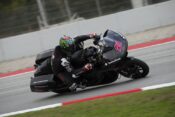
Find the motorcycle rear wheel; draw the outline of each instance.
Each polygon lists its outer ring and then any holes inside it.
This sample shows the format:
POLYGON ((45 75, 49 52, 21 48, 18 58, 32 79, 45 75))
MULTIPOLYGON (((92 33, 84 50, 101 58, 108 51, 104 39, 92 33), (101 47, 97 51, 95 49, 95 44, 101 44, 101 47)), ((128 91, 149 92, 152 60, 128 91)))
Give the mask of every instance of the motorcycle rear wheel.
POLYGON ((63 89, 61 90, 53 90, 52 92, 60 94, 63 94, 72 92, 76 92, 76 88, 75 91, 71 91, 70 89, 63 89))

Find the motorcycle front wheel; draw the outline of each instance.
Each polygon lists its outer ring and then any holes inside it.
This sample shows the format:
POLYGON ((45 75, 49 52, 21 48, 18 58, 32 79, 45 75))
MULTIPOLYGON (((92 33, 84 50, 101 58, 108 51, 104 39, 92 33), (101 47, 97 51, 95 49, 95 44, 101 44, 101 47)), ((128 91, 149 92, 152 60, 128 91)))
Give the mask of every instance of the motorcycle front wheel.
POLYGON ((125 64, 122 68, 120 72, 120 74, 126 77, 136 79, 142 78, 147 76, 149 72, 149 66, 144 62, 140 60, 135 58, 130 58, 132 59, 127 60, 125 64))

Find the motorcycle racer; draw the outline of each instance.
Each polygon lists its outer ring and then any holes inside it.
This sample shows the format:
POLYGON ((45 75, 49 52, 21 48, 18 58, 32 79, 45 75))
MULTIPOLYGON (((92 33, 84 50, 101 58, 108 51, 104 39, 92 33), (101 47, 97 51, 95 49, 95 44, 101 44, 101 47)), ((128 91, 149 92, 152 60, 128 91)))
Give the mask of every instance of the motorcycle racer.
POLYGON ((76 52, 82 50, 83 50, 83 44, 82 42, 88 39, 99 39, 100 37, 100 36, 94 33, 94 34, 85 35, 81 35, 74 38, 72 38, 68 36, 61 37, 59 41, 59 45, 55 47, 54 51, 52 55, 51 62, 52 69, 55 76, 61 80, 64 84, 68 86, 71 91, 72 91, 76 90, 77 86, 77 85, 73 79, 77 77, 75 73, 81 70, 85 71, 86 72, 92 69, 92 64, 88 63, 86 64, 81 68, 77 70, 75 70, 71 63, 71 55, 76 52))

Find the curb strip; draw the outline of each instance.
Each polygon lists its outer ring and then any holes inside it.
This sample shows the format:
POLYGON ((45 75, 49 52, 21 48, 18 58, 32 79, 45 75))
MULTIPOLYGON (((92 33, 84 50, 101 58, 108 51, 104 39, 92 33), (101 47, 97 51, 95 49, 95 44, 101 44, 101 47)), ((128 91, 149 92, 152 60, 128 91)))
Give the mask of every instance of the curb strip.
POLYGON ((8 113, 0 115, 0 117, 4 117, 14 115, 21 114, 29 112, 37 111, 46 109, 58 107, 68 105, 79 103, 89 101, 98 99, 105 98, 109 97, 122 95, 132 93, 144 91, 156 89, 165 87, 174 86, 175 84, 175 82, 170 82, 172 83, 166 83, 157 85, 151 86, 140 88, 138 88, 130 90, 119 92, 112 93, 96 96, 87 98, 76 100, 66 102, 60 103, 55 104, 51 105, 44 106, 30 109, 20 111, 8 113))

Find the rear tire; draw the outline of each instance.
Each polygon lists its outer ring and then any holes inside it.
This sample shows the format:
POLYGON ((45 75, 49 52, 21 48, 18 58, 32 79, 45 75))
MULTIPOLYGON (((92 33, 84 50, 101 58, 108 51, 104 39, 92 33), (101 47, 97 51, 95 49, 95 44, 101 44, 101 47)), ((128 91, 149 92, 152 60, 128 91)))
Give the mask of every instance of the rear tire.
POLYGON ((128 60, 120 72, 120 74, 124 75, 123 76, 131 78, 136 79, 142 78, 148 75, 149 71, 149 66, 144 62, 140 60, 135 58, 132 58, 128 60))
POLYGON ((55 81, 57 82, 57 88, 53 90, 52 91, 52 92, 60 94, 70 93, 71 92, 75 92, 76 90, 75 88, 75 91, 72 91, 68 88, 69 87, 65 85, 59 78, 55 77, 55 81))
POLYGON ((61 90, 56 90, 52 91, 52 92, 60 94, 63 94, 72 92, 74 92, 68 89, 63 89, 61 90))

